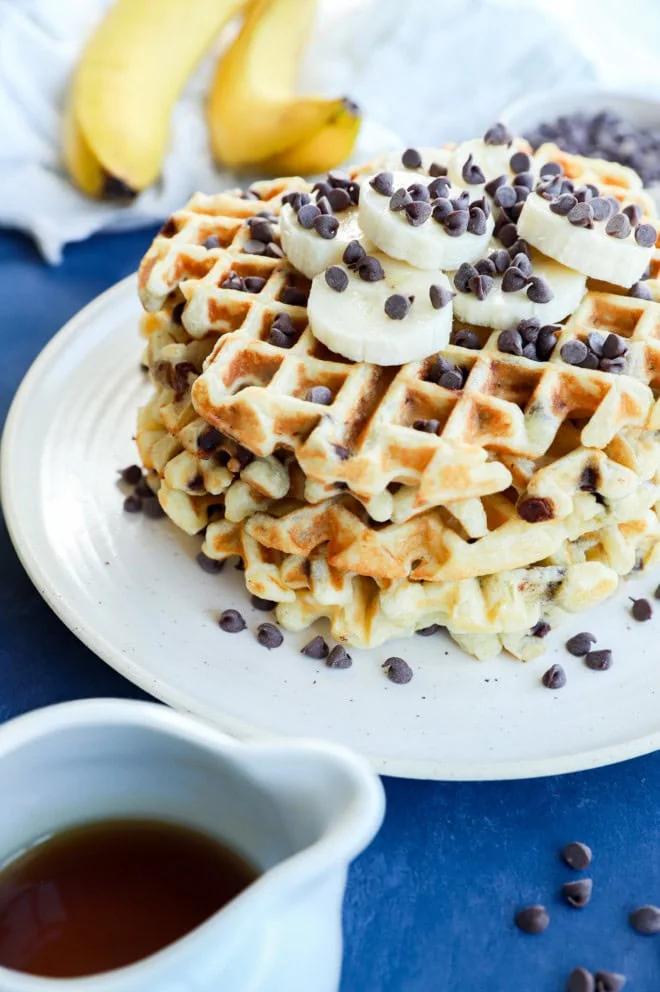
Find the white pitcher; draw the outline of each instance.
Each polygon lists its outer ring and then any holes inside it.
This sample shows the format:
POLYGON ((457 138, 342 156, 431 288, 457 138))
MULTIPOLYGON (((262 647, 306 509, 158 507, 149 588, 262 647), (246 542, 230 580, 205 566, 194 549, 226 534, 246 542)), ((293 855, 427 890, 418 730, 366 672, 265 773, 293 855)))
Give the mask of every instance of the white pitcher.
POLYGON ((111 700, 93 700, 56 705, 19 718, 0 728, 0 863, 48 833, 88 821, 132 817, 170 820, 212 834, 245 856, 264 873, 232 902, 191 933, 157 953, 123 969, 77 979, 39 978, 0 967, 0 992, 334 992, 338 986, 341 963, 341 909, 348 863, 369 843, 381 824, 384 808, 383 787, 364 761, 338 746, 309 742, 240 743, 197 721, 156 704, 111 700))

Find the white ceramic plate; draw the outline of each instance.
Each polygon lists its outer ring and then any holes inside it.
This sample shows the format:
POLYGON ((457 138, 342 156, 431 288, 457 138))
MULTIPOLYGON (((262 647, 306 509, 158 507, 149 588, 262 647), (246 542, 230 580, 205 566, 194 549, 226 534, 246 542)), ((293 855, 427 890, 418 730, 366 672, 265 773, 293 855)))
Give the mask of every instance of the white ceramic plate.
POLYGON ((394 775, 446 779, 490 779, 537 776, 597 766, 647 752, 660 746, 660 603, 654 620, 642 625, 629 619, 626 594, 650 594, 655 584, 651 576, 630 584, 615 600, 550 636, 547 657, 524 665, 506 656, 487 663, 475 662, 442 636, 397 641, 373 651, 354 651, 351 670, 330 670, 298 653, 310 634, 287 635, 283 647, 270 653, 257 644, 253 630, 266 617, 251 608, 240 574, 230 566, 219 576, 205 575, 194 562, 200 540, 184 538, 168 520, 153 521, 124 514, 115 470, 137 459, 132 439, 135 411, 149 390, 138 368, 140 348, 135 330, 138 308, 134 278, 127 279, 100 297, 67 324, 36 361, 17 395, 7 423, 2 452, 2 493, 7 521, 17 550, 37 587, 58 615, 93 651, 136 684, 179 709, 188 710, 239 736, 306 735, 339 741, 367 755, 380 772, 394 775), (606 673, 593 673, 562 649, 564 638, 584 628, 598 632, 600 645, 614 648, 615 666, 606 673), (411 662, 415 678, 406 686, 391 685, 379 666, 391 654, 411 662), (236 636, 223 633, 216 624, 218 612, 231 605, 243 610, 250 629, 236 636), (566 664, 569 685, 555 693, 541 687, 540 675, 556 659, 566 664))

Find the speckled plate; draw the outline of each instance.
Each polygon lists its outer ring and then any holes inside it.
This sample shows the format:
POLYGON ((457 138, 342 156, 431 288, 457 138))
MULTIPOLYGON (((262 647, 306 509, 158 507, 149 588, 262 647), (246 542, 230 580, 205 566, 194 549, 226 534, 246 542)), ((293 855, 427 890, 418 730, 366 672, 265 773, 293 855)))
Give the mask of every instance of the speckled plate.
POLYGON ((179 709, 190 711, 240 737, 287 735, 317 736, 341 742, 365 754, 379 771, 390 775, 444 779, 491 779, 539 776, 599 766, 660 747, 660 603, 656 619, 642 625, 629 619, 627 594, 649 594, 658 580, 652 575, 628 584, 616 598, 549 637, 547 656, 524 665, 505 655, 491 662, 475 662, 442 636, 401 640, 370 651, 352 651, 354 663, 349 670, 332 670, 299 654, 310 634, 286 635, 284 646, 269 653, 255 642, 254 631, 265 615, 252 610, 239 573, 230 567, 216 577, 203 573, 194 561, 200 541, 184 537, 167 520, 153 521, 124 513, 115 470, 137 459, 132 438, 136 409, 149 392, 138 365, 140 347, 135 333, 138 314, 135 279, 129 278, 105 293, 70 321, 45 349, 24 380, 9 415, 2 447, 2 494, 6 517, 16 549, 36 586, 57 614, 91 649, 130 680, 179 709), (586 627, 598 633, 600 646, 612 646, 616 662, 610 671, 595 674, 563 651, 564 638, 586 627), (414 679, 403 687, 389 682, 379 666, 390 654, 405 657, 414 669, 414 679), (219 611, 231 605, 244 611, 249 629, 238 635, 223 634, 216 622, 219 611), (541 673, 557 659, 566 665, 568 685, 556 693, 541 687, 541 673))

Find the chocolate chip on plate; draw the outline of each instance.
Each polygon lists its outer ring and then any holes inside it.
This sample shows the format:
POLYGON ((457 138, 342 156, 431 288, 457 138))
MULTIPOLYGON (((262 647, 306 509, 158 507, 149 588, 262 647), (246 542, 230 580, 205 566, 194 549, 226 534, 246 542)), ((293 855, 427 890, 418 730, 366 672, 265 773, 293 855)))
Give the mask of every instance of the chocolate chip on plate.
POLYGON ((231 633, 240 632, 246 628, 246 624, 244 619, 240 612, 234 609, 226 609, 221 615, 219 621, 219 625, 223 631, 231 633))
POLYGON ((153 495, 142 500, 142 511, 145 516, 150 519, 159 519, 165 516, 165 512, 156 496, 153 495))
POLYGON ((612 651, 609 649, 603 649, 601 650, 589 651, 586 655, 584 659, 586 666, 592 670, 597 671, 604 671, 609 669, 613 663, 612 651))
POLYGON ((326 666, 331 668, 344 669, 351 667, 352 663, 352 659, 343 646, 338 644, 330 651, 326 659, 326 666))
POLYGON ((582 967, 578 967, 571 972, 567 981, 566 992, 595 992, 595 979, 592 973, 582 967))
POLYGON ((564 687, 567 681, 565 671, 561 665, 557 664, 553 664, 542 676, 542 682, 545 687, 551 689, 558 689, 564 687))
POLYGON ((395 320, 401 320, 405 318, 409 312, 411 307, 411 303, 409 297, 399 294, 393 294, 386 299, 384 306, 384 311, 389 318, 395 320))
POLYGON ((426 627, 418 629, 416 632, 417 635, 425 637, 434 635, 438 632, 444 628, 439 624, 435 623, 426 627))
POLYGON ((653 612, 651 604, 648 599, 643 598, 635 599, 631 597, 632 603, 631 613, 634 619, 641 622, 651 619, 653 612))
POLYGON ((604 971, 598 971, 595 975, 595 992, 621 992, 625 985, 627 980, 623 974, 604 971))
POLYGON ((431 304, 434 309, 442 309, 449 303, 450 303, 454 295, 450 290, 443 286, 438 284, 432 284, 429 289, 429 296, 431 304))
POLYGON ((378 193, 384 196, 392 196, 393 192, 393 174, 390 172, 382 172, 375 175, 369 182, 370 186, 378 193))
POLYGON ((333 265, 328 268, 325 273, 325 280, 328 286, 333 290, 337 292, 342 292, 346 290, 349 281, 347 273, 339 266, 333 265))
POLYGON ((267 622, 259 625, 257 629, 257 640, 259 644, 269 650, 279 647, 283 642, 283 636, 280 630, 273 624, 267 622))
POLYGON ((397 657, 390 657, 383 663, 382 667, 391 681, 396 684, 405 684, 411 681, 413 675, 413 671, 404 659, 397 657))
POLYGON ((210 574, 218 574, 224 567, 224 561, 219 561, 208 556, 201 550, 196 557, 196 562, 202 570, 210 574))
POLYGON ((142 499, 139 495, 131 494, 124 499, 123 506, 124 511, 128 513, 139 513, 142 509, 142 499))
POLYGON ((266 612, 272 611, 278 604, 274 601, 268 600, 253 594, 251 596, 251 605, 256 609, 266 612))
POLYGON ((639 933, 643 935, 655 935, 660 933, 660 908, 653 905, 645 905, 634 910, 630 915, 629 919, 632 927, 639 933))
POLYGON ((582 871, 589 867, 592 861, 592 850, 585 843, 575 841, 569 843, 563 848, 561 853, 564 861, 568 866, 577 871, 582 871))
POLYGON ((407 148, 402 155, 402 163, 405 168, 414 169, 421 167, 422 163, 422 158, 418 150, 414 148, 407 148))
POLYGON ((562 887, 562 895, 565 900, 571 907, 580 909, 585 907, 589 902, 591 898, 593 885, 592 879, 588 878, 580 879, 566 882, 562 887))
POLYGON ((524 908, 518 911, 515 916, 515 922, 519 929, 529 934, 538 934, 546 930, 550 922, 550 917, 545 907, 541 905, 534 905, 524 908))
POLYGON ((142 480, 142 470, 139 465, 134 464, 120 470, 121 480, 131 485, 136 485, 142 480))
POLYGON ((315 660, 320 660, 325 659, 328 655, 329 649, 326 642, 322 636, 318 635, 305 645, 301 650, 302 654, 315 660))
POLYGON ((571 637, 566 643, 565 647, 570 654, 577 657, 584 657, 591 649, 592 644, 596 642, 597 638, 592 634, 588 632, 581 632, 571 637))

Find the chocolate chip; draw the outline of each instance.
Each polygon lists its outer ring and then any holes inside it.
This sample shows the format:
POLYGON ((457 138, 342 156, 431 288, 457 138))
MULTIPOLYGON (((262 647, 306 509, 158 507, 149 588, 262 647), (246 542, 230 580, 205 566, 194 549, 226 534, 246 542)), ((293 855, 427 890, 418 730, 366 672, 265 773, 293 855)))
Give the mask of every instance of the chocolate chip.
POLYGON ((432 217, 435 222, 443 224, 448 216, 454 211, 451 202, 447 199, 440 199, 435 201, 432 207, 432 217))
POLYGON ((393 294, 387 298, 384 305, 384 309, 387 316, 394 320, 400 320, 405 318, 410 310, 411 304, 409 298, 401 294, 393 294))
POLYGON ((457 390, 462 388, 463 384, 463 377, 459 369, 453 369, 442 374, 439 379, 439 385, 450 390, 457 390))
POLYGON ((203 571, 209 574, 217 574, 222 571, 224 565, 224 561, 219 561, 208 556, 201 550, 196 557, 196 562, 203 571))
POLYGON ((249 222, 251 237, 266 244, 271 243, 274 239, 273 227, 263 218, 252 218, 249 222))
POLYGON ((541 905, 532 905, 517 912, 515 916, 515 922, 519 929, 529 934, 538 934, 546 930, 549 925, 550 921, 549 915, 545 907, 541 905))
POLYGON ((623 373, 626 366, 626 362, 625 358, 621 357, 619 358, 611 359, 605 358, 601 359, 598 367, 602 371, 617 375, 623 373))
POLYGON ((537 184, 534 191, 543 199, 549 200, 556 196, 560 195, 564 191, 563 182, 560 176, 548 176, 542 178, 537 184))
POLYGON ((563 168, 558 162, 548 162, 543 165, 540 170, 540 177, 555 176, 563 175, 563 168))
POLYGON ((311 198, 309 194, 296 191, 286 194, 282 197, 282 204, 286 204, 291 206, 293 210, 297 212, 303 205, 311 202, 311 198))
POLYGON ((427 190, 431 199, 447 199, 451 188, 449 179, 445 176, 434 179, 428 186, 427 190))
POLYGON ((567 992, 595 992, 595 980, 592 973, 580 967, 573 970, 569 976, 566 988, 567 992))
POLYGON ((454 295, 449 289, 439 284, 434 284, 429 287, 429 296, 432 307, 437 310, 443 308, 450 303, 454 295))
POLYGON ((142 480, 142 470, 139 465, 133 464, 121 470, 120 475, 122 480, 130 485, 136 485, 142 480))
POLYGON ((511 208, 517 201, 516 193, 512 187, 507 185, 501 185, 496 191, 494 197, 494 202, 499 206, 503 208, 511 208))
POLYGON ((432 209, 430 203, 419 200, 416 200, 411 203, 406 205, 404 209, 406 218, 411 225, 415 227, 420 226, 428 220, 431 215, 432 209))
POLYGON ((317 193, 317 200, 321 198, 326 197, 326 198, 333 188, 329 182, 325 181, 318 181, 312 186, 313 191, 317 193))
POLYGON ((502 249, 493 251, 488 257, 489 259, 493 263, 498 273, 502 273, 509 267, 511 260, 508 251, 502 249))
POLYGON ((322 215, 331 215, 333 211, 329 200, 326 196, 322 196, 317 199, 317 205, 318 209, 322 215))
POLYGON ((539 276, 532 275, 529 279, 529 284, 527 290, 527 296, 533 303, 544 304, 549 302, 555 297, 547 280, 539 276))
POLYGON ((352 666, 352 659, 345 649, 342 645, 336 645, 329 653, 326 660, 327 667, 341 669, 345 669, 352 666))
POLYGON ((321 238, 328 240, 334 239, 337 235, 339 228, 339 222, 336 217, 329 215, 321 215, 314 220, 314 228, 321 238))
POLYGON ((660 908, 652 905, 645 905, 634 910, 629 917, 631 925, 637 932, 643 935, 654 935, 660 933, 660 908))
POLYGON ((476 269, 471 263, 465 262, 459 266, 454 275, 454 286, 461 292, 469 292, 470 290, 469 284, 471 279, 479 274, 476 269))
POLYGON ((553 664, 542 676, 542 682, 545 687, 555 690, 564 687, 567 681, 565 671, 561 665, 557 664, 553 664))
POLYGON ((280 646, 283 642, 283 636, 280 630, 273 624, 267 622, 259 625, 257 629, 257 640, 261 646, 271 650, 280 646))
POLYGON ((486 215, 480 207, 473 205, 469 208, 469 218, 466 232, 479 236, 485 234, 487 229, 486 215))
POLYGON ((440 422, 436 419, 418 419, 413 422, 413 427, 415 430, 427 433, 436 434, 440 426, 440 422))
POLYGON ((297 332, 290 316, 286 313, 278 313, 273 321, 272 327, 277 329, 288 336, 293 335, 297 332))
POLYGON ((576 880, 567 882, 562 886, 562 895, 566 902, 574 908, 582 909, 588 904, 591 898, 593 885, 592 879, 586 878, 576 880))
POLYGON ((223 631, 231 633, 236 633, 246 629, 246 622, 238 610, 228 609, 221 614, 219 621, 219 625, 223 631))
POLYGON ((245 292, 245 287, 242 279, 232 270, 220 285, 220 288, 228 289, 241 292, 245 292))
POLYGON ((328 655, 329 649, 327 644, 323 637, 319 635, 315 637, 306 645, 301 650, 302 654, 315 660, 320 660, 325 659, 328 655))
POLYGON ((525 187, 529 192, 533 188, 534 182, 534 175, 530 172, 521 172, 515 176, 514 188, 521 186, 525 187))
POLYGON ((321 405, 330 405, 333 401, 334 396, 332 392, 328 387, 321 385, 312 387, 307 393, 306 400, 310 402, 321 405))
POLYGON ((629 349, 625 339, 615 333, 609 333, 603 344, 603 355, 608 358, 614 358, 625 355, 629 349))
POLYGON ((389 207, 390 210, 396 212, 403 210, 408 205, 412 203, 412 198, 406 189, 402 187, 395 191, 390 200, 389 207))
POLYGON ((333 265, 328 268, 325 273, 325 280, 328 286, 333 290, 337 292, 342 292, 346 290, 349 281, 347 273, 339 266, 333 265))
POLYGON ((513 136, 506 126, 502 122, 497 122, 488 128, 483 137, 484 143, 490 145, 499 145, 510 144, 513 140, 513 136))
POLYGON ((422 183, 413 183, 407 187, 407 189, 414 201, 419 201, 427 203, 430 201, 431 197, 429 187, 422 183))
POLYGON ((275 609, 277 602, 262 598, 252 593, 251 598, 251 604, 254 608, 265 612, 269 612, 275 609))
MULTIPOLYGON (((529 188, 522 184, 514 183, 513 188, 516 195, 516 203, 519 209, 528 197, 530 192, 529 188)), ((514 219, 517 219, 518 214, 514 219)))
POLYGON ((486 179, 484 174, 477 164, 473 162, 473 156, 470 154, 462 167, 461 174, 464 181, 470 185, 477 185, 485 183, 486 179))
POLYGON ((469 193, 467 190, 463 190, 460 195, 450 200, 455 210, 468 210, 471 202, 469 193))
POLYGON ((578 339, 574 339, 567 342, 561 347, 560 352, 561 358, 570 365, 577 366, 581 365, 588 353, 588 349, 586 344, 578 339))
POLYGON ((358 274, 363 281, 372 282, 380 281, 385 278, 385 273, 379 261, 373 257, 366 255, 359 263, 357 267, 358 274))
POLYGON ((630 220, 622 213, 617 213, 608 220, 605 229, 607 234, 618 239, 623 239, 629 236, 631 229, 630 220))
POLYGON ((628 292, 629 297, 637 298, 647 300, 652 300, 653 296, 649 288, 642 282, 637 282, 632 286, 628 292))
POLYGON ((341 260, 350 267, 356 266, 362 259, 366 257, 366 252, 362 245, 356 240, 352 240, 346 247, 341 260))
POLYGON ((574 226, 579 227, 584 227, 588 228, 593 226, 593 212, 590 204, 578 202, 569 212, 567 216, 568 221, 574 226))
POLYGON ((627 216, 632 226, 635 227, 640 223, 643 213, 641 206, 637 204, 630 204, 624 207, 623 207, 621 212, 627 216))
POLYGON ((537 355, 539 361, 547 361, 552 353, 557 341, 554 325, 547 325, 540 330, 536 343, 537 355))
POLYGON ((471 330, 461 329, 454 335, 452 343, 458 346, 472 350, 480 350, 482 346, 481 342, 477 334, 471 330))
MULTIPOLYGON (((536 343, 537 340, 540 333, 540 322, 535 318, 527 318, 519 322, 517 329, 521 336, 524 342, 529 342, 536 343)), ((546 325, 549 326, 553 329, 553 325, 546 325)))
POLYGON ((625 985, 627 980, 623 974, 604 971, 598 971, 595 975, 595 992, 621 992, 625 985))
POLYGON ((429 176, 436 178, 446 176, 448 171, 446 166, 433 162, 429 167, 428 172, 429 176))
POLYGON ((597 638, 592 634, 588 632, 582 632, 573 636, 566 642, 565 646, 569 653, 577 657, 584 657, 591 649, 591 645, 596 642, 597 638))
POLYGON ((597 671, 603 671, 608 669, 612 666, 613 660, 612 651, 608 649, 602 649, 588 652, 585 657, 585 663, 588 668, 597 671))
MULTIPOLYGON (((563 848, 561 853, 564 861, 569 867, 577 871, 582 871, 590 866, 592 859, 592 852, 590 848, 581 842, 570 842, 563 848)), ((585 635, 591 638, 592 635, 585 635)))
POLYGON ((255 276, 247 276, 243 281, 245 289, 248 292, 258 294, 262 289, 266 282, 266 278, 255 276))
POLYGON ((514 266, 510 266, 504 274, 501 285, 502 291, 506 293, 515 292, 519 291, 524 288, 527 283, 527 278, 520 269, 514 266))
POLYGON ((333 444, 332 447, 333 447, 338 458, 342 461, 347 460, 350 456, 350 451, 346 446, 338 444, 333 444))
POLYGON ((421 167, 422 163, 422 158, 418 150, 413 148, 408 148, 403 152, 401 160, 404 167, 408 169, 415 169, 421 167))
POLYGON ((306 306, 308 299, 308 293, 294 286, 287 286, 281 291, 280 300, 285 303, 292 306, 306 306))
POLYGON ((370 186, 378 193, 385 196, 391 197, 393 193, 393 174, 390 172, 381 172, 374 176, 369 182, 370 186))
POLYGON ((415 633, 419 636, 426 637, 434 635, 443 629, 440 624, 435 623, 426 627, 418 629, 415 633))
POLYGON ((527 522, 532 523, 542 522, 553 519, 554 515, 552 505, 547 499, 540 497, 533 497, 523 500, 518 506, 518 513, 521 518, 527 522))
POLYGON ((644 598, 632 599, 632 604, 631 613, 634 619, 640 622, 648 621, 652 618, 653 612, 650 602, 644 598))
POLYGON ((250 239, 244 244, 243 250, 245 253, 255 255, 265 255, 266 247, 263 242, 254 239, 250 239))
POLYGON ((509 164, 513 173, 527 172, 531 167, 531 158, 525 152, 517 151, 510 157, 509 164))
POLYGON ((316 204, 309 203, 302 206, 298 212, 297 217, 298 223, 305 229, 312 229, 315 219, 321 215, 321 212, 316 204))
POLYGON ((499 350, 507 354, 518 356, 522 355, 523 344, 521 336, 517 329, 513 328, 509 328, 501 332, 498 337, 497 342, 499 350))
POLYGON ((653 225, 646 223, 640 224, 635 228, 635 240, 641 247, 652 247, 655 245, 657 238, 657 230, 653 225))
POLYGON ((352 200, 347 189, 336 188, 331 190, 326 196, 333 211, 339 213, 344 211, 352 206, 352 200))
POLYGON ((202 245, 205 249, 210 250, 217 249, 220 244, 218 237, 215 235, 211 235, 205 239, 202 245))
POLYGON ((506 223, 501 227, 497 233, 497 236, 501 243, 506 247, 511 247, 515 242, 517 238, 517 229, 515 223, 506 223))
POLYGON ((173 237, 178 231, 177 223, 173 217, 170 217, 162 226, 159 231, 158 234, 164 237, 173 237))
POLYGON ((139 495, 131 494, 124 499, 123 506, 124 511, 128 513, 139 513, 142 509, 142 499, 139 495))
POLYGON ((576 197, 571 194, 562 194, 550 202, 549 207, 550 211, 561 216, 566 216, 575 208, 578 203, 576 197))
POLYGON ((357 206, 359 204, 360 192, 360 187, 359 183, 355 181, 351 181, 346 188, 350 198, 353 205, 357 206))
POLYGON ((460 236, 467 231, 469 220, 469 214, 467 210, 455 210, 448 214, 444 221, 444 230, 449 236, 456 237, 460 236))
POLYGON ((382 667, 391 681, 396 684, 405 684, 411 681, 413 675, 413 671, 404 659, 397 657, 390 657, 383 663, 382 667))
POLYGON ((469 280, 469 288, 475 295, 479 301, 484 301, 494 286, 494 281, 492 277, 487 275, 477 274, 469 280))

